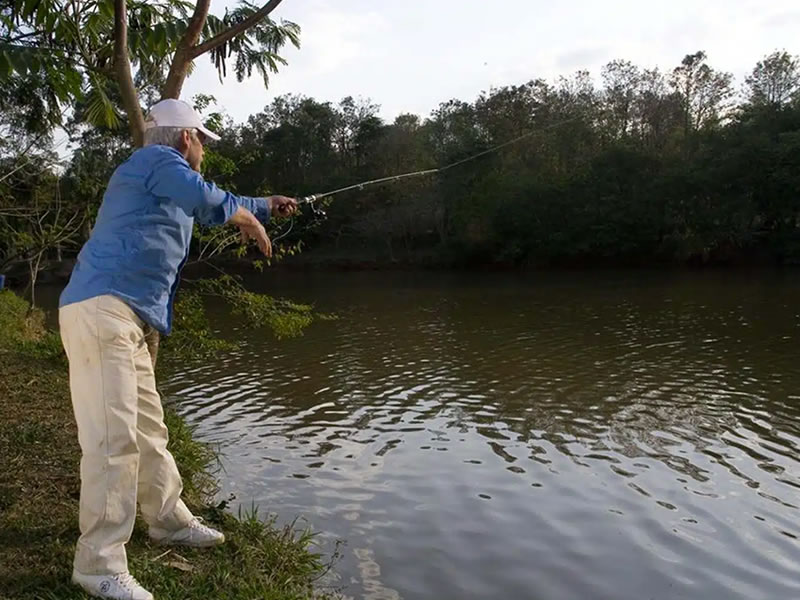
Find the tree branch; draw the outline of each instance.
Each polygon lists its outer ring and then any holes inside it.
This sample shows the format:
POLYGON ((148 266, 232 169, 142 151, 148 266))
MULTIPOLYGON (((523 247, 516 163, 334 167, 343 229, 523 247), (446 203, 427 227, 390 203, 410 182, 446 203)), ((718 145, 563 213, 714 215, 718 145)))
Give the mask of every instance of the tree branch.
POLYGON ((199 38, 205 24, 208 15, 210 4, 210 0, 199 0, 196 4, 193 14, 189 22, 187 29, 181 42, 181 46, 185 44, 188 47, 194 46, 199 38))
POLYGON ((194 11, 187 28, 175 51, 166 82, 162 91, 162 98, 169 98, 178 99, 190 65, 193 58, 192 51, 201 34, 209 12, 210 0, 197 0, 194 11))
POLYGON ((203 43, 193 47, 192 49, 191 59, 195 58, 221 45, 249 28, 267 16, 280 4, 282 0, 269 0, 262 8, 242 22, 237 24, 222 32, 203 43))
POLYGON ((74 22, 72 23, 76 40, 80 54, 84 62, 88 65, 92 65, 91 55, 86 49, 81 32, 81 28, 79 24, 79 14, 78 9, 74 0, 72 0, 71 4, 73 11, 73 16, 74 22))
POLYGON ((25 33, 13 38, 6 40, 2 40, 6 43, 10 43, 12 44, 21 40, 34 36, 38 35, 42 35, 45 33, 37 30, 33 30, 33 31, 25 33))
POLYGON ((135 146, 139 147, 143 144, 144 130, 144 119, 139 102, 138 94, 133 81, 127 46, 127 13, 126 0, 114 0, 114 65, 124 107, 128 115, 131 132, 135 146))

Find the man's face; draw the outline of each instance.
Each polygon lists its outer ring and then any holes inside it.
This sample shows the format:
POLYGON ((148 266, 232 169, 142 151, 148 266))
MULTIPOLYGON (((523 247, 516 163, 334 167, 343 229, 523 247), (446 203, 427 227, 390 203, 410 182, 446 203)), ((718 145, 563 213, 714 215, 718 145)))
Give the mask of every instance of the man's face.
POLYGON ((205 136, 201 132, 194 130, 190 132, 186 129, 183 134, 184 136, 183 140, 185 148, 184 153, 187 161, 192 169, 199 172, 201 167, 204 155, 204 148, 205 136))

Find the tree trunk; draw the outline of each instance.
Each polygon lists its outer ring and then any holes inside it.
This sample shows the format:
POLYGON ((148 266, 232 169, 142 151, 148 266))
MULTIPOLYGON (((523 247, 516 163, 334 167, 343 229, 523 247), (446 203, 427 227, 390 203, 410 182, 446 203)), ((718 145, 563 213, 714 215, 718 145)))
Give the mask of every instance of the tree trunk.
POLYGON ((206 21, 210 5, 210 0, 197 0, 194 11, 183 37, 180 41, 174 55, 162 93, 162 99, 179 99, 183 84, 194 56, 192 50, 196 45, 206 21))
POLYGON ((127 43, 127 13, 126 0, 114 0, 115 17, 114 62, 115 71, 124 107, 129 119, 129 126, 135 146, 139 147, 143 145, 144 129, 144 119, 132 75, 127 43))
POLYGON ((187 49, 179 47, 175 52, 167 79, 162 90, 161 99, 179 99, 182 91, 182 87, 188 72, 192 59, 187 49))
POLYGON ((31 301, 30 302, 29 315, 35 309, 36 305, 35 289, 43 255, 43 251, 34 257, 31 257, 28 262, 30 278, 29 283, 31 301))

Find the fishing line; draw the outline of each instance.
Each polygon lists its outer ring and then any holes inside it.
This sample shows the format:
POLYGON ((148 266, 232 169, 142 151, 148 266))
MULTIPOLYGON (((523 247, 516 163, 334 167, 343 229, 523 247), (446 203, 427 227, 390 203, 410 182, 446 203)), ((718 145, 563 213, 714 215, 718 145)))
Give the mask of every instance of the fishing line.
MULTIPOLYGON (((528 138, 540 132, 555 128, 579 119, 580 115, 569 118, 526 133, 496 145, 490 148, 438 168, 426 169, 365 181, 323 193, 314 194, 297 199, 297 205, 308 204, 315 216, 326 217, 324 210, 317 206, 316 202, 354 189, 362 190, 366 187, 383 183, 398 181, 402 179, 442 173, 448 170, 481 157, 528 138)), ((273 239, 273 243, 287 236, 292 230, 294 218, 293 216, 288 229, 273 239)))

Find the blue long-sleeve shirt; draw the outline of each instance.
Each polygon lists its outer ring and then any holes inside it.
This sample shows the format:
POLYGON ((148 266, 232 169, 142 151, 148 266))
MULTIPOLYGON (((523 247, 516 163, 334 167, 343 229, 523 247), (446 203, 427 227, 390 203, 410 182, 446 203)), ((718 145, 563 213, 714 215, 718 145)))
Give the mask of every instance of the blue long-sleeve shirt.
POLYGON ((91 235, 80 252, 69 282, 60 297, 60 307, 108 293, 126 302, 143 321, 167 335, 172 325, 172 307, 180 271, 188 255, 194 221, 209 225, 221 225, 228 221, 241 205, 249 210, 265 225, 270 215, 267 199, 238 196, 220 189, 193 170, 178 151, 167 146, 153 145, 135 151, 130 158, 116 169, 109 182, 91 235))

